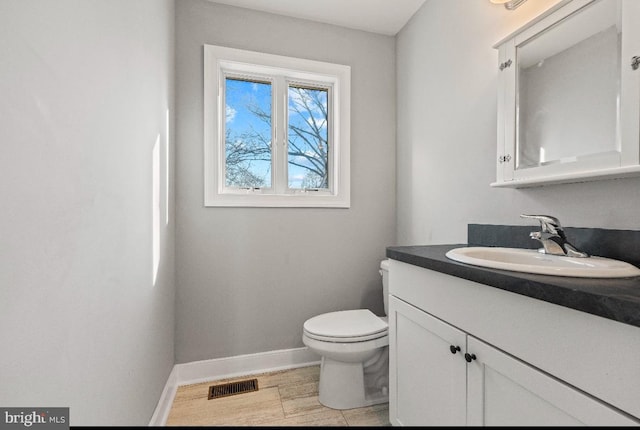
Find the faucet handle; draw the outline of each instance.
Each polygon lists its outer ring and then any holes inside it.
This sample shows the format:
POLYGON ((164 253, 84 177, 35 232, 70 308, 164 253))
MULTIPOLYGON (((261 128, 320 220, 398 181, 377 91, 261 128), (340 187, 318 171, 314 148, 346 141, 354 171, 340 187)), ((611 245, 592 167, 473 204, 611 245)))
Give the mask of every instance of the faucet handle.
POLYGON ((541 225, 541 232, 532 232, 529 236, 533 239, 541 241, 543 245, 544 253, 559 255, 565 255, 571 257, 590 257, 587 253, 579 250, 568 241, 561 225, 558 219, 552 216, 546 215, 531 215, 521 214, 519 217, 538 220, 541 225))
POLYGON ((539 221, 541 225, 542 232, 547 232, 551 234, 557 235, 561 235, 561 232, 563 232, 563 229, 558 219, 552 216, 548 215, 533 215, 521 214, 520 217, 522 218, 535 219, 539 221))

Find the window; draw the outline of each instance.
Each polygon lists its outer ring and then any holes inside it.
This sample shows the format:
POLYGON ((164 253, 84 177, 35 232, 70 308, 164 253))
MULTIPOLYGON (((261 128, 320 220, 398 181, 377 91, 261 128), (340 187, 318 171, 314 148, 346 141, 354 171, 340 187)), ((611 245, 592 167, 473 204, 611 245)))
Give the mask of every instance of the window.
POLYGON ((205 45, 205 134, 205 206, 320 207, 348 208, 350 204, 349 184, 350 68, 346 66, 209 45, 205 45))

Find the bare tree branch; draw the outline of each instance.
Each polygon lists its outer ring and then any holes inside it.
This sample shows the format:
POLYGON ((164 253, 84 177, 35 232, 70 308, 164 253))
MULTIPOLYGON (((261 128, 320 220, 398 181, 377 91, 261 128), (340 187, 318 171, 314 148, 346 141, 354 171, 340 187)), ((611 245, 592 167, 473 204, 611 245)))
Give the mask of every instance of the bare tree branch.
MULTIPOLYGON (((304 187, 317 188, 328 188, 328 144, 326 136, 328 117, 326 101, 322 96, 327 91, 294 87, 289 88, 297 96, 289 106, 288 161, 289 165, 299 167, 307 171, 303 183, 304 187)), ((227 130, 226 145, 227 182, 237 184, 264 184, 264 179, 259 178, 251 172, 252 163, 259 162, 271 162, 271 134, 252 129, 239 136, 232 135, 231 130, 227 130)), ((271 129, 271 113, 264 110, 257 103, 253 102, 246 105, 246 109, 271 129)))

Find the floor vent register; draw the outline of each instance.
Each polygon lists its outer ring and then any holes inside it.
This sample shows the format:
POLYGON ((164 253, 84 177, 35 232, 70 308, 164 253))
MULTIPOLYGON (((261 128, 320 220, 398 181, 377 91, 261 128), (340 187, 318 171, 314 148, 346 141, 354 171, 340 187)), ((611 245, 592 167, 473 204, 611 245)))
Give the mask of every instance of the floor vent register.
POLYGON ((258 383, 257 379, 248 379, 250 380, 245 380, 222 384, 214 385, 209 387, 209 391, 208 398, 209 400, 241 394, 256 391, 258 391, 258 383))

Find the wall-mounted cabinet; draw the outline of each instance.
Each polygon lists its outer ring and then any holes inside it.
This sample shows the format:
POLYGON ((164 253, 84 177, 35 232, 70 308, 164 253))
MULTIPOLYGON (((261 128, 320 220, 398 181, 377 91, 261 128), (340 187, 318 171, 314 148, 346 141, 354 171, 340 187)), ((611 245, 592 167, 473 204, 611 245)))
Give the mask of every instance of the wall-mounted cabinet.
POLYGON ((639 328, 623 324, 397 261, 391 259, 389 268, 390 402, 389 412, 391 424, 409 426, 560 426, 587 425, 606 426, 639 425, 640 408, 637 399, 640 392, 637 382, 640 372, 636 362, 640 349, 637 342, 639 328))
POLYGON ((636 0, 570 0, 564 1, 495 45, 499 53, 498 82, 498 140, 496 181, 492 186, 525 187, 556 183, 574 182, 640 175, 640 25, 640 2, 636 0))

